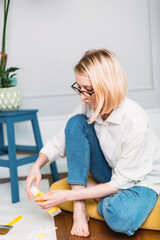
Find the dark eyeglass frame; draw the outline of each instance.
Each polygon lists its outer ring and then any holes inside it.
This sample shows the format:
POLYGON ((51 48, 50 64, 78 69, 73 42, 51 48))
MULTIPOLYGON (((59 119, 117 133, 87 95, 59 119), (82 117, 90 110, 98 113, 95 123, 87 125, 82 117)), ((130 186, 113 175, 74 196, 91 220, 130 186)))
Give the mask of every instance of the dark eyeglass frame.
POLYGON ((79 93, 79 96, 80 94, 85 94, 85 93, 89 95, 88 97, 92 97, 93 94, 94 94, 94 91, 91 92, 86 90, 81 90, 73 85, 77 84, 77 82, 74 83, 71 85, 71 87, 74 91, 76 91, 76 93, 79 93), (77 92, 78 91, 78 92, 77 92))

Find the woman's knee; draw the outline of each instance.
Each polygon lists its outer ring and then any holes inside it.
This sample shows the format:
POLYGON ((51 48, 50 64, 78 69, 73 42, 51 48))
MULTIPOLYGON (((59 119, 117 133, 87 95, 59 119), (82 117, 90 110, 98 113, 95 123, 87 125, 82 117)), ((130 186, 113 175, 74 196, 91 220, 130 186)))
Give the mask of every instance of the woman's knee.
POLYGON ((69 119, 66 125, 65 130, 65 134, 67 134, 71 132, 73 128, 74 131, 76 129, 77 130, 81 125, 82 127, 84 123, 85 125, 88 121, 88 119, 85 115, 81 114, 78 114, 74 116, 69 119))
POLYGON ((133 235, 136 230, 140 227, 147 217, 153 208, 156 202, 158 197, 157 193, 153 190, 149 188, 141 186, 136 186, 122 191, 110 197, 105 198, 100 206, 101 206, 101 211, 108 225, 115 231, 119 232, 124 233, 130 236, 133 235), (148 198, 150 198, 150 200, 148 203, 148 198))
POLYGON ((116 201, 114 203, 114 200, 109 203, 104 198, 102 205, 102 211, 103 217, 104 217, 107 224, 113 231, 123 233, 127 235, 132 236, 137 229, 135 227, 135 223, 136 219, 134 218, 134 214, 131 214, 121 207, 116 201))

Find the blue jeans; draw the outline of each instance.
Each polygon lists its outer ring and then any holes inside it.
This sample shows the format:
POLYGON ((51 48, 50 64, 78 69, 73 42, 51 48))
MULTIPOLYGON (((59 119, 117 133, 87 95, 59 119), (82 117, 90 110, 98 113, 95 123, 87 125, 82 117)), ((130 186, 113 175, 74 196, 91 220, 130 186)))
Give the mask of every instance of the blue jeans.
MULTIPOLYGON (((79 114, 69 119, 65 129, 66 145, 66 152, 68 168, 68 184, 76 184, 80 185, 87 186, 88 174, 91 173, 94 178, 98 183, 102 183, 109 182, 111 178, 111 169, 108 164, 104 156, 99 144, 94 128, 94 124, 88 124, 88 120, 87 117, 81 114, 79 114)), ((131 188, 123 190, 116 194, 101 198, 98 204, 98 213, 103 216, 108 226, 114 231, 124 233, 130 236, 140 227, 147 217, 155 205, 158 197, 158 195, 156 192, 149 188, 141 186, 136 186, 131 188)))

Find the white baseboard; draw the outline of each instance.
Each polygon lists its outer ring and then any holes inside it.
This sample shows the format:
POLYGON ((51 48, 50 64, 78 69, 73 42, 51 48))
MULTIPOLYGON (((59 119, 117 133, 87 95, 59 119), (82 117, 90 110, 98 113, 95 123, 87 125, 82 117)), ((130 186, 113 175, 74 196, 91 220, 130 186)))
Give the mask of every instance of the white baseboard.
MULTIPOLYGON (((68 116, 58 116, 54 117, 40 117, 39 119, 39 123, 42 137, 43 141, 44 144, 54 136, 64 125, 66 121, 67 117, 68 116)), ((35 143, 31 125, 32 124, 28 122, 24 122, 22 123, 17 123, 15 124, 16 140, 16 144, 36 145, 35 144, 35 143)), ((160 109, 152 109, 147 111, 154 130, 160 139, 160 109)), ((56 160, 57 167, 59 173, 67 172, 67 167, 66 158, 56 160)), ((21 176, 27 176, 30 170, 33 163, 27 165, 25 165, 18 168, 18 175, 21 176)), ((9 176, 9 169, 0 167, 0 178, 8 178, 9 176)), ((48 165, 42 168, 42 174, 46 174, 50 173, 50 169, 48 165)), ((5 136, 5 142, 7 142, 6 139, 6 133, 5 136)), ((6 132, 5 125, 4 127, 4 131, 6 132)))

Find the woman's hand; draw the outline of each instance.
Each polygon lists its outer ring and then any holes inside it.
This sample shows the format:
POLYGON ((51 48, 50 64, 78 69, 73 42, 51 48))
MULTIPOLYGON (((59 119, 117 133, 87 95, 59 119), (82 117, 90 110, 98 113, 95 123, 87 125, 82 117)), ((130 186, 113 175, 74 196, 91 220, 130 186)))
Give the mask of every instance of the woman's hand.
POLYGON ((34 167, 32 167, 30 172, 26 180, 26 190, 28 197, 31 201, 32 197, 32 195, 30 191, 30 188, 33 182, 35 181, 35 185, 38 189, 39 188, 40 180, 41 182, 41 177, 40 168, 38 166, 34 165, 32 166, 34 167))
POLYGON ((73 190, 53 190, 43 196, 42 197, 38 197, 33 199, 41 208, 45 210, 49 210, 54 207, 57 206, 62 203, 66 201, 68 201, 70 195, 72 191, 73 190))
POLYGON ((30 172, 26 180, 26 190, 28 197, 31 201, 32 197, 32 195, 30 191, 30 188, 33 182, 35 181, 35 185, 38 189, 39 187, 39 185, 42 177, 41 176, 40 169, 49 161, 47 156, 46 155, 41 153, 38 158, 37 160, 32 167, 30 172))

